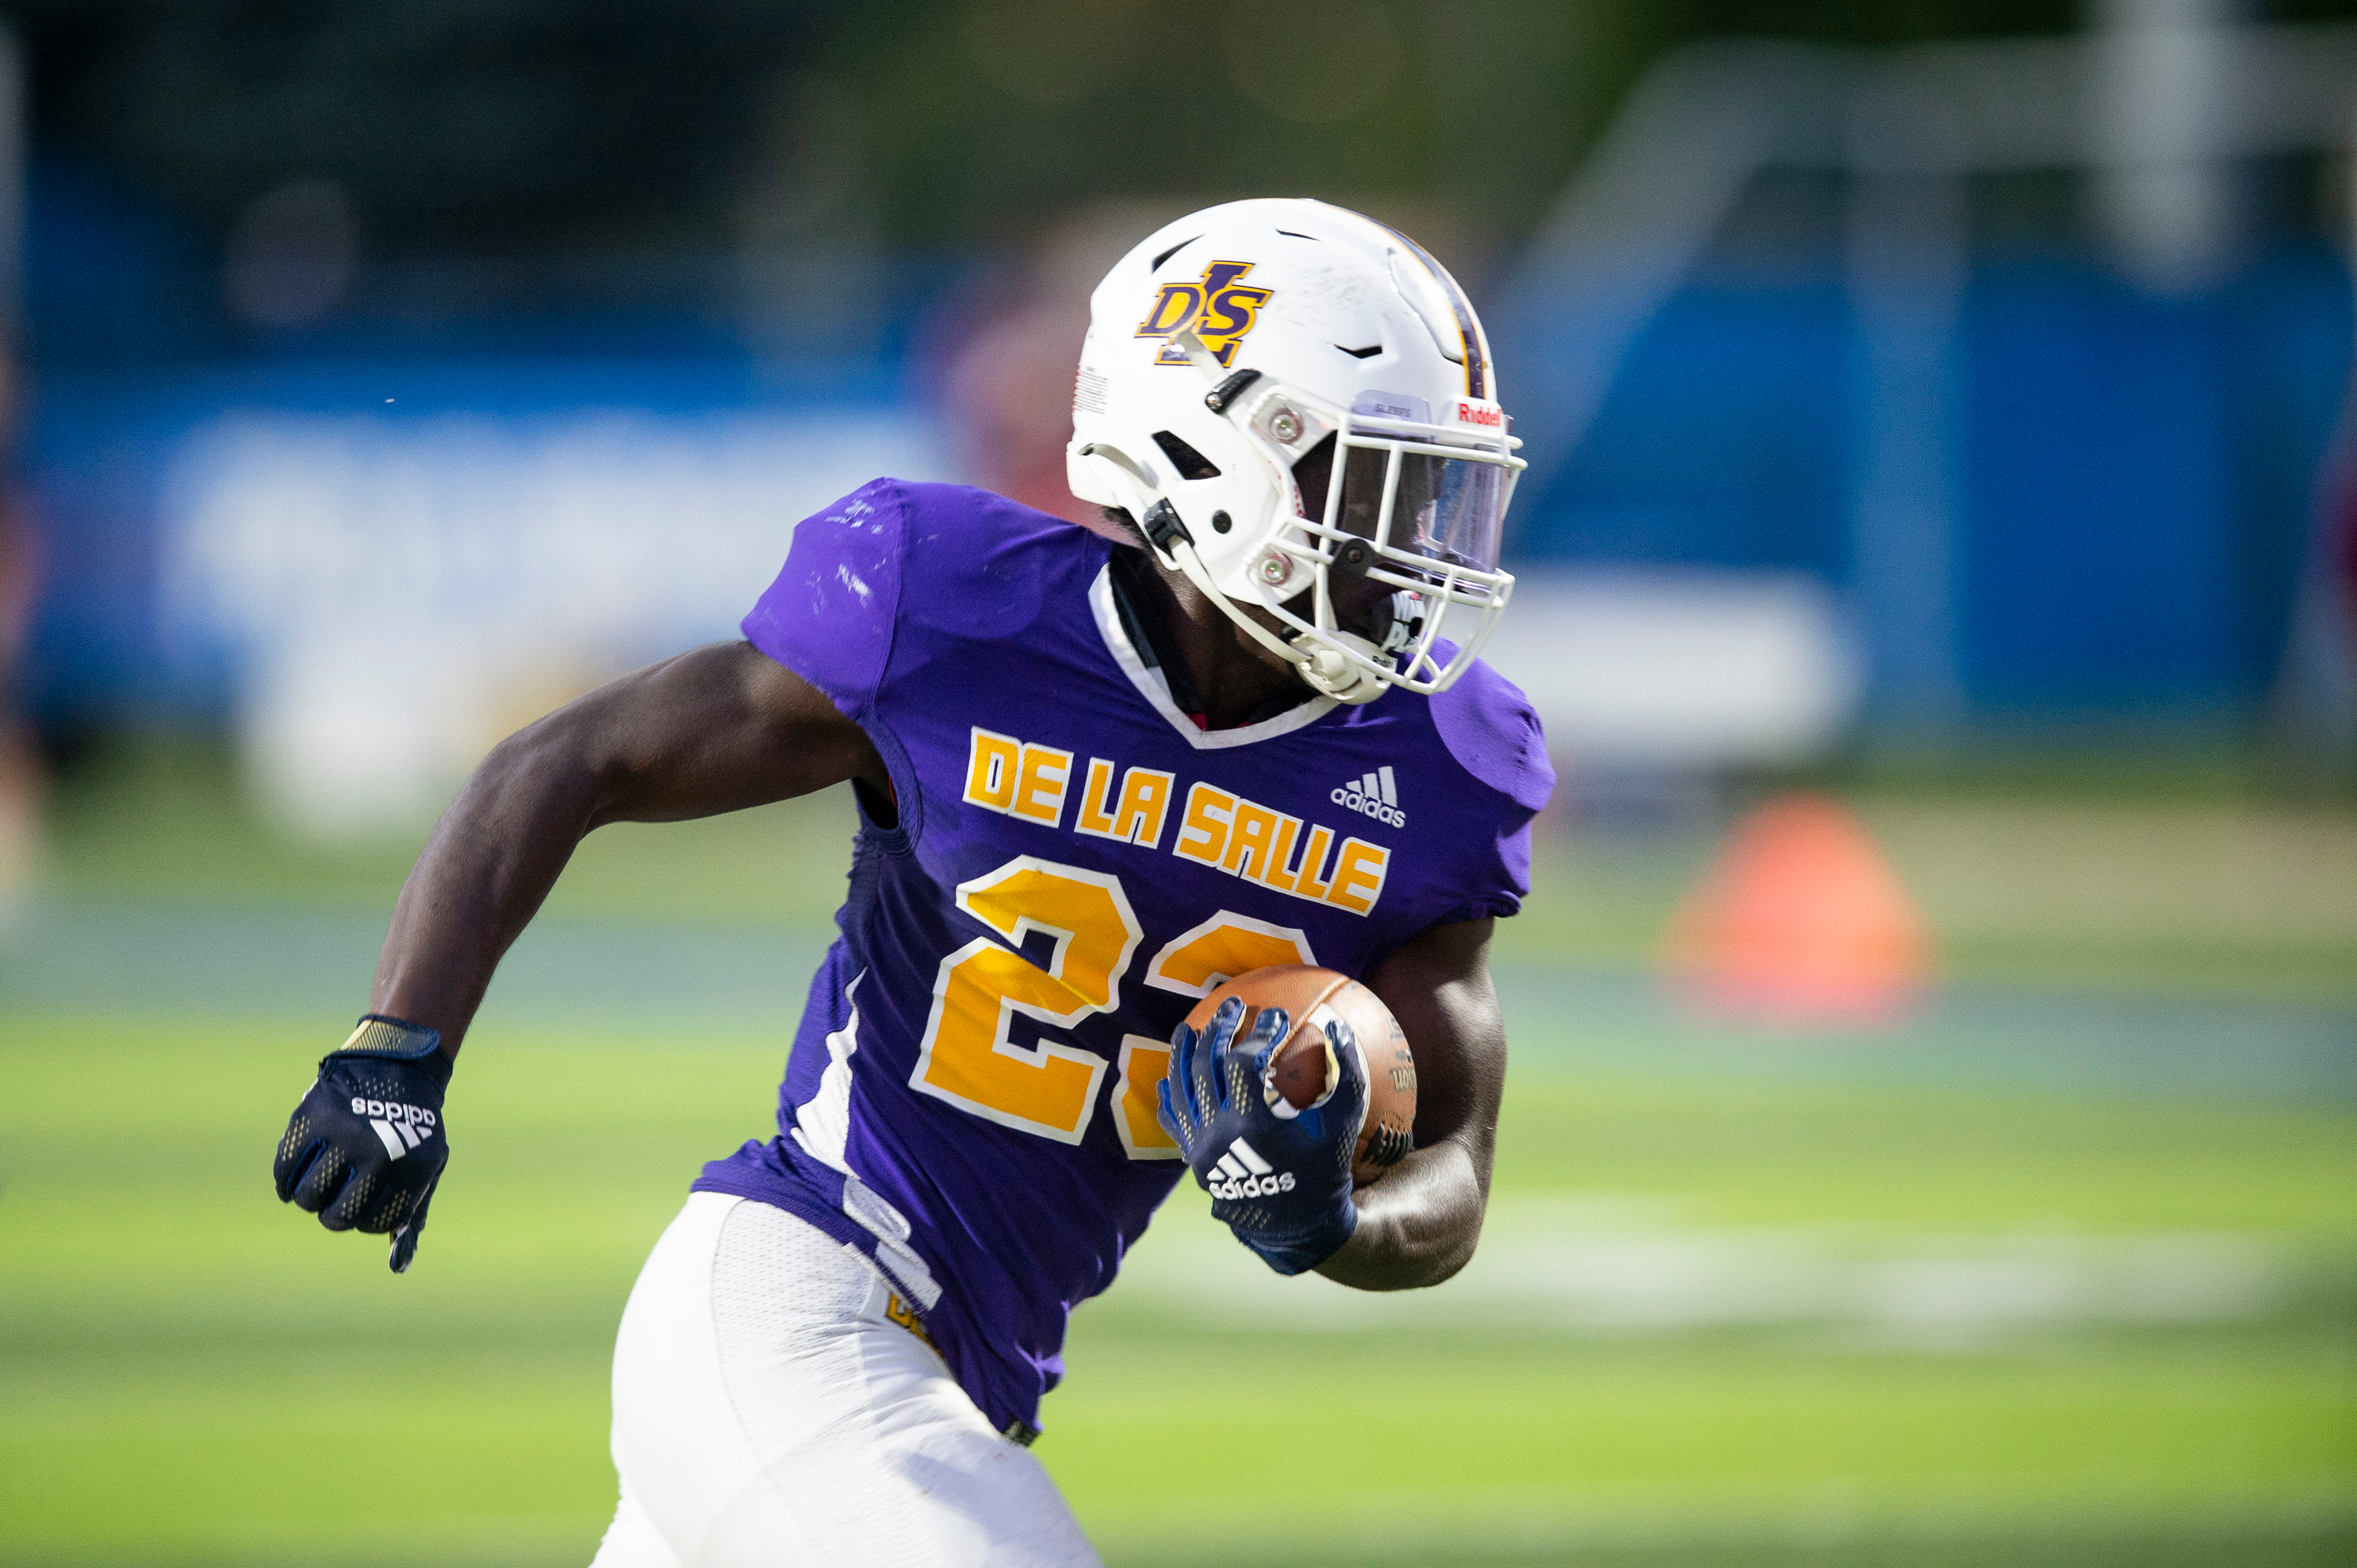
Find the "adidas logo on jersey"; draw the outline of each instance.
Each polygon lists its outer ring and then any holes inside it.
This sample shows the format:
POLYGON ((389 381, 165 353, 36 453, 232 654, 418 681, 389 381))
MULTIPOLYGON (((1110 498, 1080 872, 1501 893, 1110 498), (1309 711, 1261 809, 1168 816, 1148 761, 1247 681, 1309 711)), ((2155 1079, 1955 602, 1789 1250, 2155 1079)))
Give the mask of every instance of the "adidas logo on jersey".
POLYGON ((353 1115, 366 1118, 393 1160, 397 1160, 432 1136, 436 1119, 435 1112, 425 1108, 355 1096, 350 1103, 353 1115))
POLYGON ((1405 814, 1398 807, 1394 769, 1386 765, 1333 790, 1330 797, 1333 802, 1395 827, 1405 827, 1405 814))
POLYGON ((1215 1165, 1213 1178, 1206 1185, 1213 1198, 1235 1199, 1270 1196, 1295 1189, 1297 1177, 1290 1172, 1277 1173, 1243 1137, 1235 1139, 1215 1165))

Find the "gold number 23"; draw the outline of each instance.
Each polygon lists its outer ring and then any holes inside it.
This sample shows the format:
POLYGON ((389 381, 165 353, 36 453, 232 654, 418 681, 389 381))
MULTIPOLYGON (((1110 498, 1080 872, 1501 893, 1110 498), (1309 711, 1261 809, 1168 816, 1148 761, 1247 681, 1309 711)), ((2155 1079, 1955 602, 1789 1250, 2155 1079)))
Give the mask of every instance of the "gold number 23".
MULTIPOLYGON (((1042 1034, 1036 1047, 1018 1046, 1010 1037, 1015 1015, 1068 1029, 1087 1016, 1118 1008, 1119 984, 1142 938, 1136 918, 1117 876, 1023 855, 957 887, 956 904, 1003 940, 978 938, 943 958, 935 982, 933 1001, 910 1086, 1001 1125, 1077 1145, 1085 1134, 1108 1063, 1093 1053, 1042 1034), (1052 939, 1045 968, 1014 950, 1037 932, 1052 939)), ((1227 978, 1267 964, 1315 962, 1305 933, 1222 910, 1165 945, 1148 966, 1146 983, 1186 995, 1203 996, 1227 978)), ((1120 1047, 1115 1128, 1132 1159, 1177 1158, 1178 1152, 1155 1120, 1155 1090, 1168 1066, 1169 1046, 1146 1036, 1125 1034, 1120 1047)))

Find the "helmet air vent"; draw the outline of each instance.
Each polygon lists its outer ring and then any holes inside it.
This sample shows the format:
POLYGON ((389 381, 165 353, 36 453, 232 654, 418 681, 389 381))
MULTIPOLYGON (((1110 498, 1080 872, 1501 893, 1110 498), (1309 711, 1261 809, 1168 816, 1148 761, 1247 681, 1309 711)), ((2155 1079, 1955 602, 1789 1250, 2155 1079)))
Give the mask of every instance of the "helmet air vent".
POLYGON ((1364 348, 1351 348, 1340 345, 1334 345, 1339 350, 1356 359, 1364 360, 1374 356, 1382 351, 1383 346, 1380 342, 1364 348))
POLYGON ((1158 272, 1170 257, 1195 241, 1199 236, 1181 241, 1153 257, 1149 264, 1149 272, 1158 272))
POLYGON ((1222 470, 1191 446, 1171 431, 1156 432, 1152 438, 1169 460, 1179 477, 1189 481, 1220 478, 1222 470))

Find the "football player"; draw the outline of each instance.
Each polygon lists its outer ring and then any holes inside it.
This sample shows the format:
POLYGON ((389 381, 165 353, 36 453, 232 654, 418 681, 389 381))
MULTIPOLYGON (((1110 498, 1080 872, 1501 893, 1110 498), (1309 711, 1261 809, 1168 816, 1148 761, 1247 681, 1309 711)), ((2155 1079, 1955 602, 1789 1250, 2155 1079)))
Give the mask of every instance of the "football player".
POLYGON ((1538 726, 1523 695, 1475 659, 1512 586, 1497 562, 1501 521, 1518 467, 1480 322, 1449 274, 1403 234, 1310 199, 1215 206, 1148 236, 1097 287, 1077 376, 1069 478, 1120 542, 971 489, 878 479, 804 522, 736 642, 684 652, 582 698, 497 746, 438 825, 397 902, 368 1013, 296 1111, 276 1155, 277 1190, 332 1229, 392 1233, 392 1267, 409 1266, 448 1153, 443 1099, 457 1050, 494 970, 585 834, 604 822, 698 818, 851 783, 860 816, 838 936, 813 983, 780 1092, 778 1132, 707 1165, 630 1295, 615 1350, 612 1442, 621 1494, 599 1568, 729 1568, 763 1563, 1079 1564, 1096 1558, 1029 1445, 1073 1306, 1103 1291, 1181 1174, 1230 1192, 1212 1209, 1270 1268, 1383 1291, 1438 1283, 1471 1256, 1484 1214, 1505 1041, 1485 959, 1493 926, 1526 892, 1530 822, 1554 784, 1538 726), (1232 1004, 1198 1036, 1181 1020, 1222 979, 1274 963, 1317 963, 1364 980, 1394 1013, 1415 1051, 1422 1090, 1412 1152, 1354 1192, 1349 1156, 1367 1089, 1349 1049, 1329 1115, 1278 1115, 1256 1078, 1280 1026, 1265 1013, 1242 1038, 1232 1004), (1250 1146, 1257 1184, 1234 1182, 1231 1151, 1250 1146))

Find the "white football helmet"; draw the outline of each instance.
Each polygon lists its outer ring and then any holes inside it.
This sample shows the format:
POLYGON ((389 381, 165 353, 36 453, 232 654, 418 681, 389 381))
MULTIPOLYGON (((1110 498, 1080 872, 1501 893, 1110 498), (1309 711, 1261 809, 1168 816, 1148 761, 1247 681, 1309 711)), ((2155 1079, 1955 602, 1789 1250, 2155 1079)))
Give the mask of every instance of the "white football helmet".
POLYGON ((1351 211, 1308 199, 1264 199, 1221 204, 1169 224, 1135 247, 1096 288, 1077 379, 1068 477, 1077 499, 1128 511, 1156 550, 1320 693, 1358 704, 1395 685, 1426 694, 1447 689, 1476 658, 1507 604, 1514 579, 1497 568, 1502 519, 1520 468, 1481 327, 1462 290, 1438 263, 1405 236, 1351 211), (1395 591, 1372 638, 1338 626, 1331 587, 1342 575, 1363 576, 1395 591), (1297 465, 1326 452, 1318 494, 1302 494, 1297 465), (1458 646, 1444 666, 1435 653, 1445 623, 1458 646))

